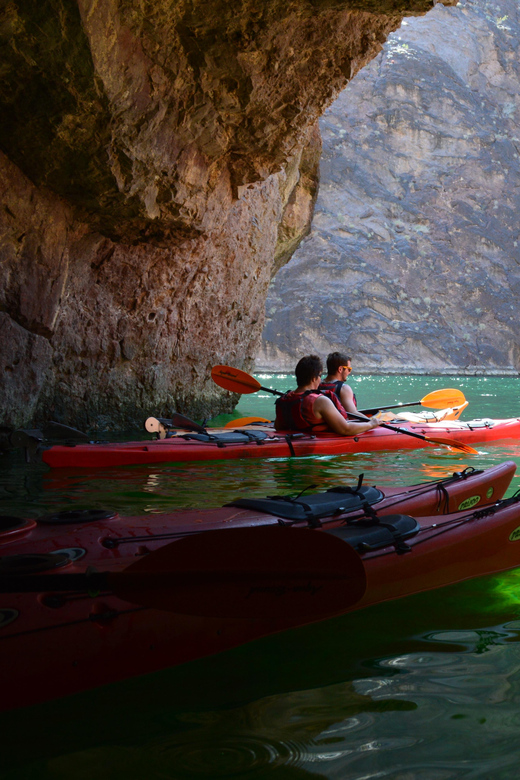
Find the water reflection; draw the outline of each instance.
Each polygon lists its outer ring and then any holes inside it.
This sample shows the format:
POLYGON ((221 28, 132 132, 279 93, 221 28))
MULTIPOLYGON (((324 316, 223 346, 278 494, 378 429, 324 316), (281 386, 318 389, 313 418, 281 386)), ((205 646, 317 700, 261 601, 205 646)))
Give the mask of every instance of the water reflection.
MULTIPOLYGON (((520 686, 520 569, 369 609, 334 620, 267 638, 218 656, 53 703, 1 716, 3 775, 8 780, 157 779, 188 780, 225 777, 240 780, 289 780, 387 778, 398 780, 469 778, 504 780, 517 777, 520 686)), ((123 515, 161 512, 176 508, 221 505, 240 495, 256 496, 296 492, 313 483, 324 487, 355 482, 361 472, 369 484, 405 484, 443 478, 472 465, 481 469, 511 458, 520 464, 520 444, 482 447, 474 458, 440 449, 296 459, 142 466, 98 471, 53 472, 40 464, 26 465, 19 453, 1 456, 0 513, 31 516, 67 508, 115 508, 123 515)), ((420 398, 431 390, 452 386, 462 389, 470 403, 464 417, 506 417, 518 414, 516 380, 499 378, 393 377, 352 377, 360 403, 367 407, 420 398)), ((273 398, 266 393, 243 398, 235 416, 272 416, 273 398)), ((292 385, 291 378, 262 378, 262 384, 284 390, 292 385)), ((507 494, 512 494, 520 485, 516 476, 507 494)))
MULTIPOLYGON (((151 466, 133 466, 99 470, 51 470, 41 464, 18 464, 12 455, 12 468, 0 473, 0 513, 30 516, 68 508, 111 508, 123 515, 166 512, 171 509, 220 506, 240 496, 259 497, 267 495, 296 493, 314 484, 319 489, 356 483, 359 475, 364 474, 365 483, 383 486, 411 484, 445 478, 468 467, 485 468, 510 459, 520 462, 520 448, 496 447, 478 458, 440 450, 399 451, 395 452, 313 457, 293 459, 288 458, 253 461, 243 460, 181 464, 155 464, 151 466)), ((517 489, 520 475, 516 475, 507 494, 511 494, 517 489)))
POLYGON ((293 778, 438 777, 504 778, 520 757, 517 739, 520 686, 520 607, 516 587, 520 578, 518 570, 373 607, 344 617, 274 636, 192 664, 0 717, 5 762, 19 767, 4 776, 10 780, 60 780, 64 778, 170 778, 182 780, 219 778, 293 778), (25 743, 21 768, 20 743, 25 743))

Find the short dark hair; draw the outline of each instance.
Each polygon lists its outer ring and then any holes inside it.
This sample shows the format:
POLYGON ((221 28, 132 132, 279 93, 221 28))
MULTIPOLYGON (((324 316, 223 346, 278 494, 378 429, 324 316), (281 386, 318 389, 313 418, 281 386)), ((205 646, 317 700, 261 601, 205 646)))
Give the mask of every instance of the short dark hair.
POLYGON ((321 358, 316 355, 308 355, 300 359, 295 369, 295 374, 298 387, 304 386, 310 383, 314 379, 323 373, 323 364, 321 358))
POLYGON ((340 366, 345 366, 351 361, 350 357, 342 353, 338 352, 333 352, 328 355, 326 360, 327 370, 328 374, 332 374, 337 372, 340 366))

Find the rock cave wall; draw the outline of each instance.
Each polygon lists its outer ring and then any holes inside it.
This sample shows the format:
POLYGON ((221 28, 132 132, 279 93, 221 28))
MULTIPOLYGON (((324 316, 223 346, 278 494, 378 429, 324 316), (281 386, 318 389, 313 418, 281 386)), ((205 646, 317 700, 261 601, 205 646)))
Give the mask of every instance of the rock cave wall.
POLYGON ((139 426, 147 414, 167 415, 175 410, 203 417, 231 408, 234 399, 211 384, 210 367, 219 362, 251 369, 263 327, 265 297, 272 272, 286 261, 309 228, 316 193, 320 142, 317 119, 351 76, 376 55, 390 31, 397 27, 403 15, 427 12, 432 0, 370 0, 348 3, 337 0, 251 1, 225 0, 7 0, 0 12, 0 40, 2 47, 0 150, 2 208, 0 212, 0 425, 4 430, 48 419, 90 428, 139 426))
POLYGON ((273 281, 267 300, 267 319, 256 367, 291 371, 299 357, 312 351, 324 355, 337 348, 352 355, 356 369, 370 373, 422 373, 517 374, 520 369, 520 326, 516 312, 520 293, 520 63, 518 56, 520 13, 516 2, 465 1, 450 9, 439 5, 422 18, 405 19, 400 29, 390 35, 381 53, 357 75, 320 120, 323 142, 320 189, 311 233, 273 281))

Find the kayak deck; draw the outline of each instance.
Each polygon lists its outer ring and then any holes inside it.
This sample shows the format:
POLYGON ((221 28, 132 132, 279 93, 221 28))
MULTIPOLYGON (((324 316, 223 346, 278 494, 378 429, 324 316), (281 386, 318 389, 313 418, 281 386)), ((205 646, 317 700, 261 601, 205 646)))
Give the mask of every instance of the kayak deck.
MULTIPOLYGON (((159 440, 113 443, 108 442, 71 445, 72 446, 55 445, 43 451, 42 460, 52 468, 104 468, 115 466, 168 462, 181 462, 246 458, 296 457, 315 455, 331 455, 401 449, 416 449, 431 446, 428 442, 405 434, 379 427, 354 437, 341 436, 333 433, 312 434, 289 432, 277 432, 272 429, 265 429, 265 438, 256 441, 246 439, 240 443, 230 443, 225 440, 218 441, 218 431, 214 432, 217 440, 204 441, 192 434, 183 434, 159 440)), ((501 420, 483 420, 418 423, 404 422, 398 426, 403 430, 423 436, 450 438, 467 445, 509 440, 517 440, 520 436, 520 417, 501 420)))
POLYGON ((54 552, 64 549, 75 549, 98 559, 144 554, 185 535, 208 530, 273 525, 284 523, 306 525, 310 522, 320 523, 326 528, 339 526, 348 519, 366 515, 365 501, 377 517, 399 513, 419 516, 450 513, 483 506, 503 498, 515 474, 516 464, 511 460, 484 470, 477 470, 469 467, 446 478, 409 486, 368 487, 355 485, 351 488, 344 486, 321 493, 306 493, 293 501, 289 496, 279 499, 239 499, 226 506, 212 509, 185 509, 162 514, 151 514, 134 517, 120 517, 117 513, 106 510, 67 511, 44 515, 34 520, 0 517, 0 556, 54 552))

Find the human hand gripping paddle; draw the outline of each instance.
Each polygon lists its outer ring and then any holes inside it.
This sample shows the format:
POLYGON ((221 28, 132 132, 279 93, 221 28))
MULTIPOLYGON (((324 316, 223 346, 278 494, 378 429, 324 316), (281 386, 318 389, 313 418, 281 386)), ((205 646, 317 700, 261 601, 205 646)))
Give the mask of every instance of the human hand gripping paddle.
MULTIPOLYGON (((276 395, 284 395, 281 392, 261 386, 255 378, 240 370, 226 366, 215 366, 212 370, 211 375, 214 382, 219 386, 229 391, 244 394, 248 394, 263 390, 276 395)), ((449 438, 434 437, 416 433, 385 423, 379 423, 381 427, 422 440, 430 444, 450 447, 451 449, 469 454, 478 454, 478 451, 468 445, 449 438)), ((452 400, 457 399, 458 403, 462 401, 458 395, 459 391, 450 389, 435 391, 429 394, 417 404, 406 404, 407 405, 417 405, 427 399, 430 405, 433 397, 434 404, 439 403, 441 398, 452 400)), ((352 417, 365 421, 367 417, 361 412, 357 415, 348 413, 352 417)), ((444 402, 439 406, 433 408, 443 408, 444 402)), ((397 408, 388 406, 381 409, 397 408)), ((460 393, 463 403, 465 397, 460 393)), ((405 404, 399 404, 396 406, 404 406, 405 404)))
MULTIPOLYGON (((0 577, 0 592, 88 592, 92 595, 107 590, 126 601, 146 607, 177 613, 208 617, 225 617, 247 619, 300 619, 304 622, 323 619, 347 611, 363 597, 366 589, 366 578, 363 564, 357 552, 346 542, 321 530, 297 529, 273 525, 251 528, 221 529, 192 534, 148 554, 121 571, 50 574, 9 574, 9 556, 3 559, 0 577)), ((12 556, 14 565, 20 566, 20 556, 12 556)))

